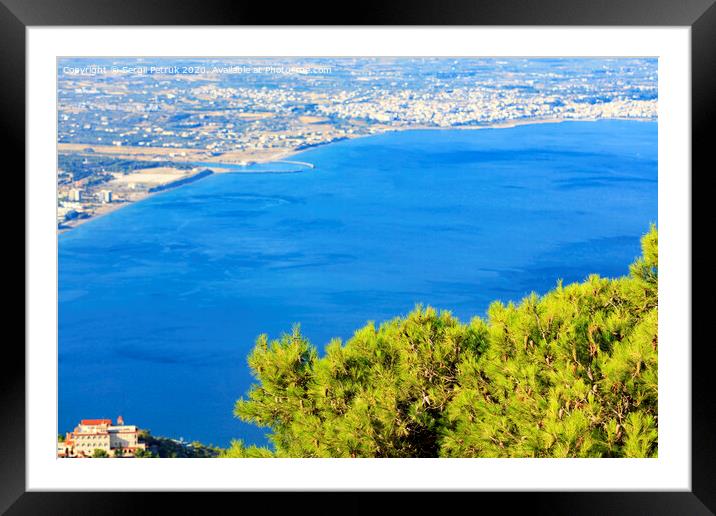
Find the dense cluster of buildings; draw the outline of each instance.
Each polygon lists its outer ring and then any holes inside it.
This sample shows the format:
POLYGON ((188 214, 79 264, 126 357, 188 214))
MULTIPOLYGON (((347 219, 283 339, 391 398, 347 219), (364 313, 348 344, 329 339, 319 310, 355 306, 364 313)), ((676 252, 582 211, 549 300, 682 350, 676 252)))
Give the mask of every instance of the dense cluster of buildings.
POLYGON ((653 100, 629 99, 616 99, 609 102, 592 103, 575 100, 563 101, 552 95, 544 96, 537 95, 523 100, 513 92, 489 94, 479 90, 469 90, 455 94, 454 90, 449 97, 441 93, 435 98, 416 97, 412 92, 405 91, 384 95, 370 103, 361 98, 344 102, 321 105, 318 109, 322 114, 349 119, 363 119, 403 127, 415 126, 428 127, 432 126, 443 127, 480 125, 528 119, 553 119, 656 118, 657 103, 653 100))
MULTIPOLYGON (((551 118, 655 118, 657 99, 657 61, 648 59, 612 60, 604 59, 558 60, 522 59, 495 60, 477 59, 366 59, 327 59, 285 64, 320 65, 329 73, 285 75, 259 74, 129 74, 85 76, 60 73, 59 78, 59 142, 103 145, 209 149, 220 152, 290 143, 295 146, 371 132, 371 124, 432 126, 477 125, 534 117, 551 118)), ((161 69, 176 69, 179 61, 166 62, 173 65, 161 69)), ((128 64, 113 60, 112 66, 128 64)))

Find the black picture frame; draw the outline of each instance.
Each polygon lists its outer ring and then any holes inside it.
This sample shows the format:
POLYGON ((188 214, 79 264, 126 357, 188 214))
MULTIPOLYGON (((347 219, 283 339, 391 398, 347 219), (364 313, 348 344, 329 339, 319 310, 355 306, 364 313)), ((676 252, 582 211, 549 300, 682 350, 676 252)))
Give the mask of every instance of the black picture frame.
MULTIPOLYGON (((713 302, 699 302, 697 294, 701 292, 705 301, 714 297, 704 294, 712 288, 713 274, 706 270, 705 243, 697 237, 706 234, 712 218, 709 212, 696 210, 698 197, 713 191, 714 178, 708 125, 716 115, 716 0, 459 0, 448 3, 437 0, 401 0, 385 4, 371 1, 344 7, 351 16, 342 15, 336 5, 277 4, 215 0, 170 1, 113 0, 0 0, 0 68, 4 80, 0 93, 0 120, 7 149, 20 158, 13 170, 24 170, 25 104, 26 27, 37 26, 168 25, 414 25, 687 26, 691 28, 692 120, 692 169, 689 176, 692 188, 692 278, 699 278, 692 285, 692 490, 688 492, 492 493, 455 494, 455 503, 480 504, 492 502, 507 511, 521 505, 536 514, 713 514, 716 509, 716 426, 712 417, 716 410, 716 400, 712 384, 713 340, 706 332, 707 313, 713 302)), ((183 513, 199 506, 206 510, 206 494, 75 493, 25 492, 25 354, 17 339, 6 338, 4 365, 0 395, 3 417, 0 426, 0 510, 12 514, 144 514, 149 500, 160 500, 164 513, 179 507, 183 513)), ((384 504, 376 494, 322 494, 320 507, 305 503, 306 494, 271 495, 272 504, 284 502, 296 510, 305 505, 313 512, 362 514, 384 504)), ((400 497, 401 511, 429 510, 432 502, 422 493, 400 497)), ((266 494, 210 494, 218 504, 240 496, 241 504, 266 503, 266 494)), ((16 189, 24 189, 24 179, 6 178, 16 189)), ((23 251, 23 271, 28 258, 23 251)))

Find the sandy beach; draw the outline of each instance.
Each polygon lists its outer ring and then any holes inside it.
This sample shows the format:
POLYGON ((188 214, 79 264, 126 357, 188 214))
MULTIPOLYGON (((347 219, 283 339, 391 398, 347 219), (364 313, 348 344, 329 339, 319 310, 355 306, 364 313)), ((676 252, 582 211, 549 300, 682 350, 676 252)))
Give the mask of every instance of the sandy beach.
POLYGON ((73 221, 64 222, 61 227, 57 230, 58 234, 63 233, 88 222, 99 218, 132 203, 130 202, 116 202, 118 203, 105 204, 98 207, 92 216, 86 218, 71 220, 73 221))
POLYGON ((187 169, 183 169, 172 167, 151 167, 144 169, 139 169, 127 174, 119 173, 112 174, 113 179, 103 184, 101 189, 111 191, 114 198, 112 202, 106 203, 92 202, 87 204, 91 216, 71 220, 62 223, 62 227, 57 229, 59 234, 113 212, 123 207, 142 200, 161 192, 152 190, 177 182, 177 187, 181 185, 183 181, 189 180, 193 177, 201 174, 203 170, 209 170, 213 173, 226 170, 219 167, 210 167, 187 169))

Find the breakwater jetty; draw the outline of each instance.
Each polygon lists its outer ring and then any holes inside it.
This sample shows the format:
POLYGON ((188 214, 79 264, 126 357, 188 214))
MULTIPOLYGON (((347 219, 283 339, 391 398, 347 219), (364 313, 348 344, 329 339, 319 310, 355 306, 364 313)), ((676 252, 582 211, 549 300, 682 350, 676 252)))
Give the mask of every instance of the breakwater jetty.
POLYGON ((213 174, 212 170, 206 169, 193 175, 167 183, 153 187, 148 190, 148 193, 153 193, 162 191, 177 187, 186 184, 190 183, 205 177, 213 174))
POLYGON ((277 160, 273 162, 276 163, 281 163, 292 164, 306 167, 311 169, 315 169, 315 165, 311 163, 307 162, 288 160, 277 160))

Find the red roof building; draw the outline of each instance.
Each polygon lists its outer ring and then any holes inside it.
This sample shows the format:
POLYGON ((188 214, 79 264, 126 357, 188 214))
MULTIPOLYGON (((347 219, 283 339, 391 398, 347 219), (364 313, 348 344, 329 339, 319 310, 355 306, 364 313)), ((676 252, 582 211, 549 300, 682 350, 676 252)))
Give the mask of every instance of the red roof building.
POLYGON ((112 425, 112 420, 110 419, 83 419, 80 423, 81 425, 86 426, 112 425))
POLYGON ((58 442, 57 457, 90 457, 98 450, 104 450, 108 456, 120 456, 129 457, 134 456, 137 450, 146 450, 146 444, 139 441, 139 429, 133 425, 125 425, 120 415, 117 420, 117 425, 113 425, 111 419, 82 419, 73 432, 68 432, 64 442, 58 442))

